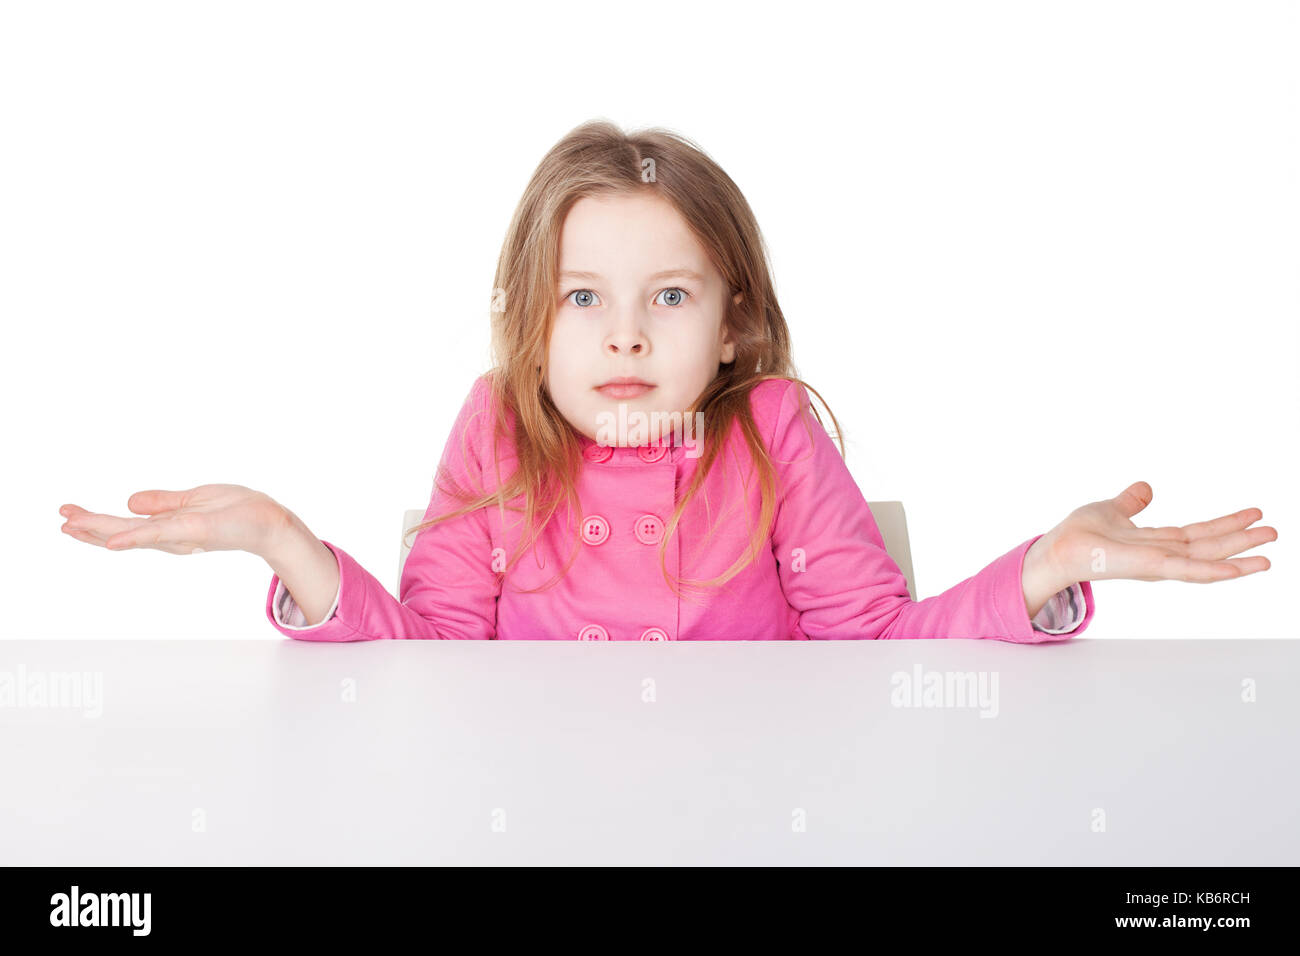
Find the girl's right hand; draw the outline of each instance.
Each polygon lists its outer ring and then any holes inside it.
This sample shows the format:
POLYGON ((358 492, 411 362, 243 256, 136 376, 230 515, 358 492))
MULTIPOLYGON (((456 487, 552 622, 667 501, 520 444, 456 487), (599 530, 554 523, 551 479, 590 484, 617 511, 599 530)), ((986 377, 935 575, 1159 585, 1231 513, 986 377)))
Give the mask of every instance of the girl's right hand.
POLYGON ((268 495, 240 485, 228 484, 209 484, 182 491, 146 490, 131 495, 127 503, 128 510, 145 517, 135 518, 93 513, 72 504, 64 504, 58 511, 67 519, 61 530, 83 542, 115 550, 143 547, 179 554, 191 554, 203 551, 238 550, 264 555, 272 542, 290 526, 292 519, 288 511, 268 495))

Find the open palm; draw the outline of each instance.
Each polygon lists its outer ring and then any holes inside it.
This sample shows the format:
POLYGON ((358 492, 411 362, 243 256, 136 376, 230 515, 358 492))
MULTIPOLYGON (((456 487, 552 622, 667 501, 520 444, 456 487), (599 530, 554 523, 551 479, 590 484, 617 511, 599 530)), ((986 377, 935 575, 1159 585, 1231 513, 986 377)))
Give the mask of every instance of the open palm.
POLYGON ((1129 519, 1150 504, 1154 494, 1149 484, 1139 480, 1115 498, 1093 502, 1076 509, 1052 531, 1050 553, 1062 579, 1069 582, 1106 579, 1171 580, 1206 583, 1234 578, 1269 569, 1270 561, 1264 556, 1231 557, 1278 537, 1276 529, 1266 526, 1248 527, 1262 518, 1262 511, 1254 507, 1210 520, 1181 526, 1139 527, 1129 519))
POLYGON ((264 493, 236 484, 206 484, 182 491, 147 490, 132 494, 126 503, 129 510, 144 517, 121 517, 91 512, 72 504, 65 504, 58 510, 67 520, 61 529, 81 541, 114 550, 142 547, 182 554, 221 550, 243 550, 258 554, 286 519, 286 512, 276 501, 264 493))

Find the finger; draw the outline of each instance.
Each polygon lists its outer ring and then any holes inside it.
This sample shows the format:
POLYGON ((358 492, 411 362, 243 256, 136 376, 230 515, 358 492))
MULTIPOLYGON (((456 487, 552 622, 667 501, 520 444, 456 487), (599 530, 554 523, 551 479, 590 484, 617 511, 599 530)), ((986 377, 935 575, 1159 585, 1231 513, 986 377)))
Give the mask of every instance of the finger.
POLYGON ((95 513, 76 505, 68 503, 60 507, 59 512, 66 519, 70 519, 92 515, 95 513))
POLYGON ((1192 541, 1202 538, 1227 534, 1238 531, 1262 519, 1262 511, 1257 508, 1249 508, 1211 520, 1187 525, 1182 529, 1186 532, 1187 540, 1192 541))
POLYGON ((127 505, 128 509, 137 514, 157 515, 164 512, 176 510, 184 506, 186 492, 180 491, 154 490, 147 490, 133 493, 128 499, 127 505))
POLYGON ((1246 550, 1277 539, 1277 530, 1266 525, 1213 538, 1202 538, 1191 543, 1187 548, 1186 555, 1194 559, 1214 561, 1222 560, 1246 550))
POLYGON ((185 553, 197 545, 190 530, 190 523, 187 519, 162 516, 140 520, 133 526, 109 536, 104 543, 109 550, 121 550, 140 547, 171 551, 173 553, 183 553, 175 549, 186 544, 185 553))
POLYGON ((104 547, 104 540, 100 537, 83 530, 74 530, 65 525, 60 529, 67 535, 85 543, 101 547, 104 547))
POLYGON ((1256 556, 1220 561, 1201 561, 1169 555, 1161 567, 1161 577, 1168 580, 1179 580, 1196 583, 1210 583, 1244 576, 1266 570, 1271 566, 1269 560, 1262 556, 1256 556))
POLYGON ((1114 499, 1118 506, 1126 517, 1130 517, 1144 509, 1153 500, 1153 492, 1150 485, 1143 480, 1132 484, 1114 499))
POLYGON ((146 519, 127 519, 109 515, 96 514, 84 511, 67 520, 63 526, 64 530, 85 532, 90 535, 101 543, 114 534, 125 530, 132 525, 141 522, 146 519))
POLYGON ((1261 519, 1263 512, 1256 508, 1251 508, 1211 520, 1182 526, 1165 526, 1153 528, 1140 528, 1136 529, 1141 536, 1151 541, 1193 541, 1203 538, 1222 535, 1238 531, 1261 519))

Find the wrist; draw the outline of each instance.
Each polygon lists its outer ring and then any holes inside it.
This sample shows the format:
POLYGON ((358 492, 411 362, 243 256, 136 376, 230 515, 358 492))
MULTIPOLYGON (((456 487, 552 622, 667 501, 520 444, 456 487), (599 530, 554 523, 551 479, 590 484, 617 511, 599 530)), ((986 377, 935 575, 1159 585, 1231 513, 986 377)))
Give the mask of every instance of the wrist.
POLYGON ((310 551, 313 544, 319 544, 318 540, 298 517, 286 508, 277 505, 277 509, 269 523, 269 529, 259 553, 278 575, 281 569, 293 563, 300 563, 304 554, 310 551))
POLYGON ((1038 538, 1027 550, 1022 567, 1022 588, 1027 614, 1031 619, 1038 614, 1054 594, 1069 586, 1070 582, 1064 580, 1052 555, 1052 539, 1050 533, 1038 538))
POLYGON ((301 520, 286 510, 268 538, 263 557, 301 611, 309 627, 324 622, 332 604, 340 593, 341 568, 334 552, 313 534, 301 520))

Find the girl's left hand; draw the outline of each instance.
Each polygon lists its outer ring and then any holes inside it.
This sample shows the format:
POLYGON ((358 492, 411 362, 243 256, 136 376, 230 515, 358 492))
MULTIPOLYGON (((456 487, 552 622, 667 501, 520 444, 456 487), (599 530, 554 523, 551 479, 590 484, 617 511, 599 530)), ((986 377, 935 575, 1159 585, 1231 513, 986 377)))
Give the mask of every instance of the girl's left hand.
POLYGON ((1060 524, 1044 535, 1046 560, 1062 589, 1083 580, 1130 579, 1146 581, 1171 580, 1205 583, 1237 578, 1270 568, 1266 556, 1230 557, 1277 538, 1279 533, 1272 526, 1248 527, 1263 518, 1261 509, 1250 508, 1218 518, 1179 527, 1172 526, 1153 528, 1136 526, 1129 518, 1146 508, 1154 494, 1148 483, 1138 480, 1115 498, 1086 504, 1070 513, 1060 524))

